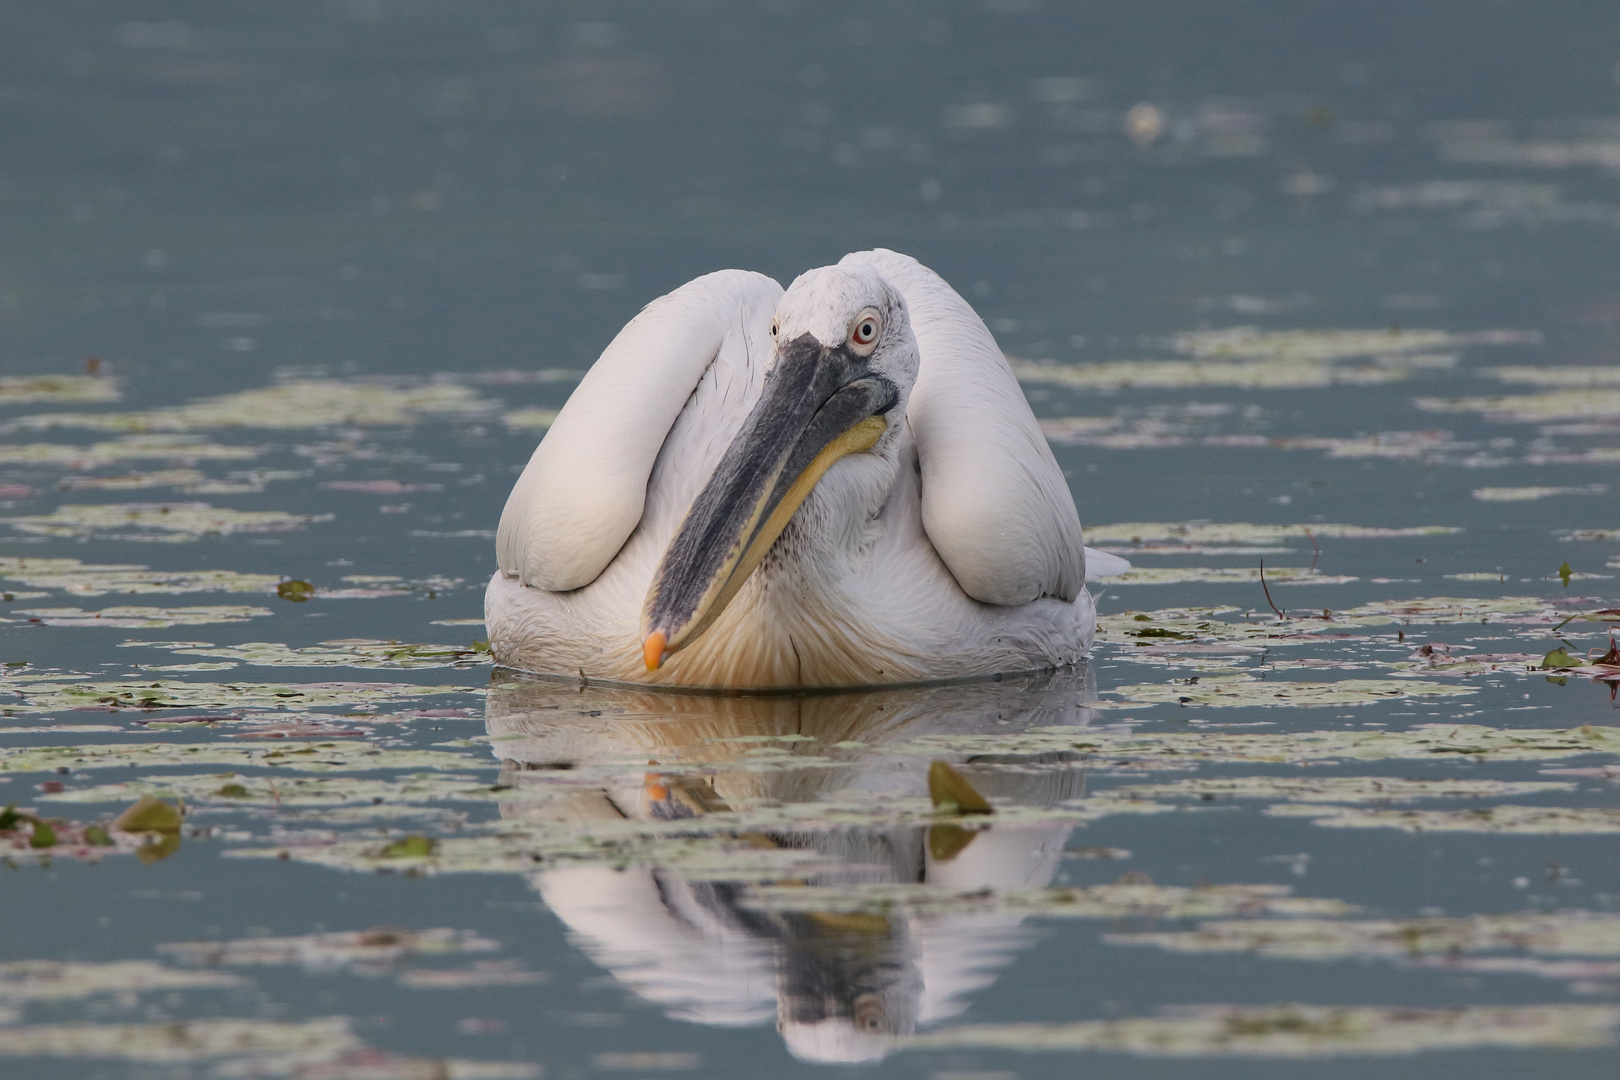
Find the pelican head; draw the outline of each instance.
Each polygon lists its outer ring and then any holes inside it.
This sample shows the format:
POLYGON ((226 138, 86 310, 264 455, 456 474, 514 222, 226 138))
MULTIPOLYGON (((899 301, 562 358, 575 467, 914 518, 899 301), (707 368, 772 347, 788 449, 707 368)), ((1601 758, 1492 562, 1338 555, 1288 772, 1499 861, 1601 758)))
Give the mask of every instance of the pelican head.
MULTIPOLYGON (((779 301, 771 326, 774 356, 759 399, 688 512, 655 573, 643 608, 642 629, 646 667, 654 671, 672 654, 697 639, 737 593, 829 470, 849 455, 860 455, 892 472, 907 400, 917 377, 919 354, 902 294, 870 266, 840 265, 812 270, 795 280, 779 301)), ((861 473, 846 466, 829 480, 863 488, 861 473)), ((835 501, 864 516, 869 511, 855 502, 835 501)))

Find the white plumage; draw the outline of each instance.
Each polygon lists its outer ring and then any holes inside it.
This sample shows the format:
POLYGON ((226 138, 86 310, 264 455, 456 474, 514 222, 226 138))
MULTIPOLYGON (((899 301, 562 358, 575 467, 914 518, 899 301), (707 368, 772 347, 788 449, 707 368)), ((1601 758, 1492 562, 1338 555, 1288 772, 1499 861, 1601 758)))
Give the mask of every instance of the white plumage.
POLYGON ((977 676, 1071 664, 1089 650, 1096 617, 1084 576, 1128 564, 1084 549, 1072 496, 1005 359, 972 308, 939 277, 907 256, 879 249, 803 275, 786 291, 762 275, 733 270, 706 275, 649 304, 611 343, 558 415, 509 497, 497 536, 498 567, 485 598, 491 646, 500 664, 536 672, 678 686, 769 688, 867 685, 977 676), (825 470, 818 483, 806 462, 835 430, 849 429, 816 459, 825 470), (777 539, 763 521, 774 507, 786 523, 777 539), (747 473, 767 466, 781 469, 748 487, 747 473), (803 469, 799 490, 781 494, 803 469))

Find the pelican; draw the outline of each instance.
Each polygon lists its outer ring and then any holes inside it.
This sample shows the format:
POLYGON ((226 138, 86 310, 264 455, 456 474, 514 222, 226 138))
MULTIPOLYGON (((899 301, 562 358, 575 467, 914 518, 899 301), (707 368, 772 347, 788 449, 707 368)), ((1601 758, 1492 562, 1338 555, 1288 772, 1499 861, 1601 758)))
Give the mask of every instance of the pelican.
POLYGON ((867 686, 967 678, 1064 666, 1082 660, 1092 642, 1096 619, 1085 570, 1122 572, 1125 560, 1085 549, 1074 499, 1003 354, 977 313, 944 280, 909 256, 878 248, 802 274, 786 289, 762 274, 730 269, 705 275, 648 304, 609 344, 556 417, 510 494, 497 529, 497 570, 486 591, 486 621, 494 659, 508 668, 601 681, 754 690, 867 686))

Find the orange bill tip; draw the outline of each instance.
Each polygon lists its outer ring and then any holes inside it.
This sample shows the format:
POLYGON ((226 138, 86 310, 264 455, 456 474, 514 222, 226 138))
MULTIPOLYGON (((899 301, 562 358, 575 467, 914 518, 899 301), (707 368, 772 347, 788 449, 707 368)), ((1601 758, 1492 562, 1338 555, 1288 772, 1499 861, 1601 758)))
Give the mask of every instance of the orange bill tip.
POLYGON ((667 641, 666 635, 661 631, 654 631, 644 641, 644 656, 646 667, 649 672, 658 670, 663 662, 667 641))

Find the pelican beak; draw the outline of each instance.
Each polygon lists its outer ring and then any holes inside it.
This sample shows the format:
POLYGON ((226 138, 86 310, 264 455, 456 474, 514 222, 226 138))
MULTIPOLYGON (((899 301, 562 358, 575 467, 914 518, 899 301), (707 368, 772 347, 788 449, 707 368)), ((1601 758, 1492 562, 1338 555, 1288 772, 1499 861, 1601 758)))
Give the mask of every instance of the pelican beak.
POLYGON ((759 564, 823 474, 841 457, 870 449, 888 426, 884 416, 899 400, 892 382, 869 370, 867 358, 854 355, 846 346, 826 347, 808 333, 778 347, 777 364, 767 376, 760 399, 684 519, 653 578, 644 607, 642 629, 645 663, 649 671, 657 670, 670 655, 694 641, 716 619, 759 564))

